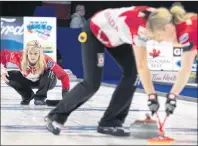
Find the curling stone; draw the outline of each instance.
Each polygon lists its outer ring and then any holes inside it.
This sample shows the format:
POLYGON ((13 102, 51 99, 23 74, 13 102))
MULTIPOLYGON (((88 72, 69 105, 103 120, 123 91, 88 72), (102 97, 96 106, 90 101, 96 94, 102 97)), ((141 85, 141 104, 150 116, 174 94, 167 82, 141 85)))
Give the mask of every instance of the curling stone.
POLYGON ((158 130, 158 126, 155 120, 152 120, 149 114, 146 114, 146 119, 144 120, 137 120, 133 123, 130 126, 131 136, 135 138, 142 139, 149 139, 155 137, 157 137, 159 133, 158 130))

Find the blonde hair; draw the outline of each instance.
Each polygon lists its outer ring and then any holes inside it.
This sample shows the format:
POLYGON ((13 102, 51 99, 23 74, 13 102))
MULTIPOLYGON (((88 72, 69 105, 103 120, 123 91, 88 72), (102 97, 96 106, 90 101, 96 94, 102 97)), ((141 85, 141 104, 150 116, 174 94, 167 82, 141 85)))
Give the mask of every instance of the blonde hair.
POLYGON ((41 74, 43 72, 46 65, 46 60, 45 62, 44 54, 42 48, 40 44, 37 40, 31 40, 33 41, 29 41, 26 45, 23 51, 22 59, 21 64, 21 68, 24 73, 26 73, 27 68, 29 65, 28 54, 29 50, 33 49, 34 48, 38 48, 39 50, 39 57, 37 63, 35 65, 37 72, 37 73, 41 74))
POLYGON ((159 8, 157 9, 149 15, 147 22, 147 26, 146 26, 148 30, 152 31, 156 29, 160 29, 164 28, 165 25, 169 23, 176 24, 177 24, 181 23, 185 21, 194 15, 197 15, 194 13, 187 13, 184 8, 180 3, 174 3, 172 7, 171 7, 169 11, 167 8, 159 8))

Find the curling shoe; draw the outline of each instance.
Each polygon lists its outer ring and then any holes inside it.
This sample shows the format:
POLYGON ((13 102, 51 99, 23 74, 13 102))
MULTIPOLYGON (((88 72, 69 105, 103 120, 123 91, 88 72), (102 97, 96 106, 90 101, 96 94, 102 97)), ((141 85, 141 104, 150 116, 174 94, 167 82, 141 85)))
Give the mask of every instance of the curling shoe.
POLYGON ((44 119, 46 123, 46 126, 47 130, 55 135, 59 135, 61 131, 61 124, 57 123, 59 122, 53 121, 50 119, 48 118, 50 117, 45 117, 45 119, 44 119))
POLYGON ((123 127, 106 127, 98 126, 97 131, 99 133, 106 134, 110 135, 117 136, 125 137, 130 136, 130 130, 123 127))

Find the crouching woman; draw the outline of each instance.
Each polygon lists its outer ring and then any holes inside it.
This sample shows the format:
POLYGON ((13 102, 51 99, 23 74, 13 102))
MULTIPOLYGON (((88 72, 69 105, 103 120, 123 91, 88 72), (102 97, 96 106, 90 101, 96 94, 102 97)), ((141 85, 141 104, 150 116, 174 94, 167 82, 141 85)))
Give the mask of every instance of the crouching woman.
POLYGON ((55 87, 57 82, 57 77, 62 83, 62 91, 63 93, 67 92, 70 88, 69 78, 66 72, 48 56, 44 54, 42 48, 40 44, 37 40, 32 40, 34 41, 29 41, 26 45, 23 51, 15 51, 1 50, 0 54, 1 56, 1 79, 8 85, 13 88, 21 95, 22 99, 21 104, 24 105, 28 105, 33 98, 34 100, 34 104, 37 105, 46 105, 45 100, 47 97, 47 92, 55 87), (19 70, 13 70, 7 71, 6 66, 8 62, 12 63, 18 66, 19 70), (34 93, 32 89, 38 89, 36 93, 34 93))

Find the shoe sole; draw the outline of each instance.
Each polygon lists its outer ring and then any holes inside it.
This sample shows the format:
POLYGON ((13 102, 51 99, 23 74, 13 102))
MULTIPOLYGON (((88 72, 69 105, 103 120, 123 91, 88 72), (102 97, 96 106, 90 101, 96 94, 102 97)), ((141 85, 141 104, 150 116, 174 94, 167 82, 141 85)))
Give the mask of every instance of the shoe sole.
POLYGON ((129 137, 130 135, 130 133, 125 133, 119 134, 121 133, 115 133, 117 132, 114 133, 110 131, 106 131, 99 129, 97 129, 98 134, 99 133, 111 135, 115 136, 124 137, 129 137))
POLYGON ((55 135, 60 135, 60 130, 57 130, 51 131, 49 127, 46 125, 47 130, 55 135))

